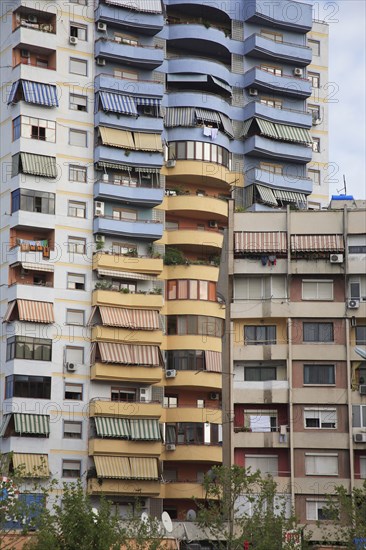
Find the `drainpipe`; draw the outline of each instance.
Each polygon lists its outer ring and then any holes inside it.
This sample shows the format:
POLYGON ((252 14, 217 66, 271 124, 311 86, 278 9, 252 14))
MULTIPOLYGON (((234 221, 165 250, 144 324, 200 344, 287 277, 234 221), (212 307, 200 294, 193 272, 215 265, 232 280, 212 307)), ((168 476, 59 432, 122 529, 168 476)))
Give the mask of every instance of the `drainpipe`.
POLYGON ((292 367, 293 369, 292 360, 292 319, 288 318, 287 322, 288 332, 288 361, 287 365, 288 371, 289 395, 289 429, 290 451, 290 473, 291 495, 291 505, 294 510, 295 507, 295 488, 294 477, 295 479, 294 470, 294 449, 293 432, 294 434, 293 425, 293 386, 292 367))

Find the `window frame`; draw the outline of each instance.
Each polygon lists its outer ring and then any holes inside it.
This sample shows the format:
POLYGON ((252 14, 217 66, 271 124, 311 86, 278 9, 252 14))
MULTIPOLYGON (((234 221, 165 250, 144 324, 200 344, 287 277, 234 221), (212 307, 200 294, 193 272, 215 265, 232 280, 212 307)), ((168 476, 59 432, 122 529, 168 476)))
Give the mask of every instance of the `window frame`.
POLYGON ((87 215, 86 211, 87 207, 86 202, 77 201, 73 200, 68 200, 68 215, 69 217, 73 217, 81 219, 86 219, 87 215), (82 216, 78 215, 78 211, 79 212, 83 214, 82 216), (72 213, 72 211, 75 211, 75 214, 72 213))
POLYGON ((71 479, 80 478, 81 476, 81 470, 82 464, 81 460, 62 459, 62 477, 65 478, 73 478, 71 479), (65 466, 67 466, 74 465, 78 463, 79 467, 80 468, 76 469, 72 468, 73 469, 65 468, 65 466), (70 475, 65 472, 75 472, 75 474, 70 475))
POLYGON ((356 345, 362 345, 362 346, 366 345, 366 323, 365 325, 361 325, 357 324, 357 326, 355 328, 355 341, 356 345), (360 332, 361 334, 361 335, 359 334, 360 332))
POLYGON ((302 279, 302 301, 334 301, 334 281, 330 279, 302 279), (319 298, 319 289, 321 286, 326 284, 331 284, 331 298, 323 298, 321 295, 319 298), (304 297, 304 287, 308 284, 316 285, 316 297, 304 297))
POLYGON ((87 148, 88 146, 88 131, 76 129, 74 128, 69 128, 69 140, 68 144, 71 146, 76 147, 80 147, 87 148), (84 138, 85 138, 85 143, 81 144, 82 143, 72 143, 72 136, 76 136, 77 135, 84 138))
POLYGON ((326 321, 303 321, 302 325, 303 343, 316 344, 323 344, 334 343, 334 323, 326 321), (321 331, 325 332, 324 331, 326 327, 330 329, 330 335, 329 339, 321 339, 321 331), (310 339, 310 329, 315 333, 314 339, 310 339))
POLYGON ((66 345, 64 349, 64 362, 67 363, 75 363, 79 365, 83 365, 84 364, 85 356, 85 348, 81 346, 74 346, 66 345), (81 360, 68 358, 68 352, 74 352, 76 351, 81 352, 81 360))
POLYGON ((320 41, 308 38, 308 47, 310 47, 312 51, 312 55, 315 57, 320 57, 321 53, 321 45, 320 41))
POLYGON ((313 72, 309 71, 307 75, 308 77, 308 79, 311 83, 311 87, 314 89, 320 89, 320 73, 313 72))
POLYGON ((88 112, 88 97, 87 95, 77 94, 70 92, 69 95, 69 109, 72 110, 80 112, 88 112), (79 103, 71 101, 76 99, 81 99, 85 100, 85 108, 80 108, 78 107, 83 106, 79 103))
POLYGON ((83 401, 83 392, 84 388, 82 383, 75 383, 65 382, 64 385, 63 400, 70 401, 83 401), (76 392, 70 392, 70 388, 67 392, 67 387, 72 387, 79 388, 80 391, 76 392), (66 393, 74 394, 79 396, 80 394, 80 398, 70 397, 66 397, 66 393))
POLYGON ((277 380, 277 367, 265 366, 244 366, 244 381, 247 382, 260 382, 273 381, 277 380), (274 371, 274 377, 266 377, 262 378, 262 376, 258 376, 250 379, 247 378, 247 371, 250 371, 249 370, 253 371, 253 373, 257 372, 261 375, 262 375, 264 371, 274 371))
POLYGON ((66 325, 75 326, 85 326, 85 310, 69 309, 68 307, 66 310, 65 323, 66 325), (68 315, 71 313, 77 313, 81 314, 82 318, 81 322, 70 322, 68 319, 68 315))
POLYGON ((276 345, 277 341, 277 325, 244 325, 244 345, 276 345), (258 339, 257 334, 259 331, 264 329, 265 333, 265 339, 258 339), (253 339, 249 338, 246 334, 250 329, 254 329, 255 335, 253 339), (272 329, 274 332, 274 337, 269 338, 269 333, 272 329))
POLYGON ((69 61, 69 74, 74 74, 87 77, 88 75, 88 61, 83 59, 70 56, 69 61), (85 73, 83 72, 76 72, 72 70, 71 70, 73 61, 75 63, 83 64, 82 65, 85 69, 85 73))
POLYGON ((86 275, 83 273, 81 273, 67 272, 66 277, 66 288, 67 290, 71 290, 86 291, 86 275), (82 278, 83 279, 83 283, 79 282, 75 282, 69 281, 69 277, 77 277, 81 279, 82 278), (75 285, 78 284, 82 284, 83 286, 82 288, 78 288, 75 286, 69 286, 71 285, 75 285))
MULTIPOLYGON (((328 407, 330 408, 320 407, 318 408, 304 407, 304 430, 333 430, 337 429, 338 421, 337 408, 333 407, 334 408, 328 407), (323 421, 325 425, 326 423, 322 419, 323 413, 326 418, 327 413, 335 413, 335 421, 333 426, 323 426, 323 421), (319 426, 308 426, 306 422, 307 418, 305 413, 310 413, 314 413, 314 420, 319 420, 319 426), (318 413, 318 419, 315 418, 316 413, 318 413)), ((311 420, 310 416, 308 419, 311 420)))
MULTIPOLYGON (((303 386, 336 386, 336 365, 331 363, 327 364, 309 364, 305 363, 303 366, 303 386), (327 382, 322 382, 318 380, 315 382, 310 381, 306 381, 306 378, 311 378, 311 373, 306 374, 307 370, 318 368, 317 373, 320 374, 319 367, 327 367, 332 369, 332 374, 330 370, 327 376, 329 377, 330 372, 332 381, 331 382, 325 381, 327 382)), ((321 375, 324 376, 324 373, 321 375)))
POLYGON ((339 453, 306 452, 304 456, 304 460, 305 474, 306 476, 337 477, 339 474, 339 453), (317 458, 321 464, 324 458, 332 458, 336 459, 336 472, 329 471, 328 469, 325 471, 317 471, 316 460, 317 458), (312 471, 310 468, 311 464, 308 463, 312 461, 309 459, 313 459, 314 464, 313 465, 314 467, 312 471))
POLYGON ((312 181, 314 186, 315 185, 320 186, 321 184, 321 172, 322 171, 309 168, 308 171, 308 176, 312 181))
POLYGON ((42 361, 52 361, 52 339, 35 338, 31 337, 26 337, 18 335, 14 335, 6 340, 6 362, 15 359, 42 361), (19 345, 24 344, 24 352, 23 356, 17 354, 17 350, 19 350, 19 345), (35 346, 41 346, 42 350, 40 357, 34 355, 38 355, 35 350, 35 346), (31 357, 25 357, 26 345, 30 352, 31 357), (45 358, 45 351, 49 352, 49 355, 45 358))
POLYGON ((87 42, 88 40, 88 26, 83 24, 80 24, 76 22, 70 20, 69 25, 69 36, 71 37, 75 37, 79 40, 83 42, 87 42), (85 34, 84 37, 79 36, 84 34, 78 31, 84 31, 85 34))
POLYGON ((63 420, 63 439, 82 439, 83 425, 82 421, 63 420), (80 426, 80 432, 73 431, 69 432, 65 432, 65 428, 66 424, 68 424, 76 426, 80 426), (76 436, 71 435, 69 434, 76 434, 76 436), (66 435, 67 434, 68 434, 70 435, 66 435))
POLYGON ((85 255, 86 251, 87 242, 85 238, 73 236, 68 236, 67 245, 67 250, 69 254, 81 254, 85 255))
POLYGON ((5 377, 5 399, 15 398, 34 399, 40 399, 49 400, 51 399, 52 377, 48 376, 37 376, 25 374, 12 374, 5 377), (39 384, 43 385, 41 391, 40 390, 39 384))
POLYGON ((85 166, 81 166, 70 164, 69 165, 69 169, 68 180, 73 182, 82 183, 87 183, 87 167, 85 166), (85 175, 85 178, 81 179, 78 177, 76 179, 72 179, 73 177, 73 173, 77 174, 79 176, 81 174, 85 175))
POLYGON ((273 476, 278 476, 278 465, 279 459, 278 455, 271 455, 249 454, 245 454, 245 467, 247 467, 247 459, 250 458, 257 460, 261 460, 276 459, 277 463, 277 469, 273 472, 269 472, 263 471, 259 468, 257 468, 261 473, 262 474, 269 474, 273 476))

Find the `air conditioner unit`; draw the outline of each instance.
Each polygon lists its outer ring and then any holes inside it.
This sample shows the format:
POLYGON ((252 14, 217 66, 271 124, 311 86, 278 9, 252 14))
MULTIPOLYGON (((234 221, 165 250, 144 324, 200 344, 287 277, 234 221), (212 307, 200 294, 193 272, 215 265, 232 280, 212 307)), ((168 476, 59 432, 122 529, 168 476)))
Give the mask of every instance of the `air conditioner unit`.
POLYGON ((37 23, 38 21, 38 19, 36 15, 29 15, 28 17, 28 21, 31 23, 37 23))
POLYGON ((100 57, 96 58, 96 64, 100 66, 105 66, 106 64, 106 60, 103 58, 98 58, 100 57))
POLYGON ((258 96, 258 90, 255 88, 249 88, 248 92, 250 96, 258 96))
POLYGON ((94 205, 94 212, 95 216, 103 216, 104 214, 104 202, 98 201, 96 201, 94 205))
POLYGON ((168 369, 170 370, 166 370, 165 375, 166 378, 175 378, 177 373, 178 372, 174 369, 168 369))
POLYGON ((76 364, 69 362, 68 361, 65 365, 67 371, 70 372, 75 372, 76 370, 76 364))
POLYGON ((95 237, 95 242, 98 243, 105 243, 105 236, 100 234, 96 234, 95 237))
POLYGON ((348 308, 351 309, 356 309, 360 307, 360 301, 355 299, 349 299, 347 305, 348 308))
POLYGON ((293 69, 295 70, 293 71, 295 76, 297 76, 302 77, 303 75, 303 70, 304 69, 296 67, 298 68, 293 69))
POLYGON ((21 49, 21 52, 20 53, 21 57, 25 58, 29 58, 30 57, 30 53, 29 50, 25 49, 21 49))
POLYGON ((218 392, 212 392, 209 394, 209 398, 212 400, 219 400, 220 398, 220 393, 218 392))
POLYGON ((366 433, 358 433, 354 434, 354 442, 359 443, 366 443, 366 433))
POLYGON ((97 25, 97 30, 101 32, 106 32, 107 30, 107 26, 106 24, 102 22, 98 22, 97 25))
POLYGON ((339 264, 343 263, 343 254, 331 254, 330 257, 330 263, 334 263, 339 264))
POLYGON ((169 168, 175 167, 176 163, 176 160, 175 159, 171 159, 171 160, 166 161, 165 165, 168 169, 169 168))
POLYGON ((359 391, 360 395, 366 395, 366 385, 360 385, 359 387, 359 391))
POLYGON ((70 36, 69 39, 69 43, 72 45, 77 45, 78 43, 78 38, 73 36, 70 36))
POLYGON ((208 225, 211 228, 217 228, 218 226, 218 224, 216 220, 209 220, 208 225))
POLYGON ((176 450, 176 446, 177 445, 173 444, 169 443, 171 444, 166 444, 165 449, 166 447, 166 451, 174 451, 176 450))

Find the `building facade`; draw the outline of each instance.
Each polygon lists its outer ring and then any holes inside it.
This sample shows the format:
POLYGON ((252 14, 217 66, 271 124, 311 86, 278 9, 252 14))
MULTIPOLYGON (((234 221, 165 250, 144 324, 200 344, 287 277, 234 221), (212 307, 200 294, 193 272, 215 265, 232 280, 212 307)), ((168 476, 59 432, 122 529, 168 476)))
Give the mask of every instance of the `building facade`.
POLYGON ((340 209, 319 212, 295 211, 265 213, 234 213, 229 239, 229 270, 231 285, 231 375, 226 390, 230 396, 232 427, 227 433, 231 440, 231 459, 233 463, 271 473, 278 483, 278 489, 294 506, 301 523, 311 524, 316 538, 316 521, 326 519, 322 513, 326 497, 339 484, 349 490, 362 484, 365 478, 366 452, 363 416, 365 409, 365 359, 359 351, 365 350, 366 315, 364 291, 366 264, 366 217, 364 209, 349 209, 340 209))

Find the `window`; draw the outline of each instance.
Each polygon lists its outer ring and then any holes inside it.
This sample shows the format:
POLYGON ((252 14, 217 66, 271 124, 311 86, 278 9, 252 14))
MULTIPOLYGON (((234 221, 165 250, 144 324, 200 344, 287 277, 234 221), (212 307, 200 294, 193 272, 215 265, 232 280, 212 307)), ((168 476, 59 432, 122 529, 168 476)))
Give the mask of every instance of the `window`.
POLYGON ((179 279, 181 280, 169 280, 167 287, 167 300, 174 300, 181 299, 188 300, 203 300, 216 301, 216 283, 209 281, 187 280, 179 279))
POLYGON ((72 439, 81 439, 82 437, 82 422, 72 421, 66 421, 66 419, 63 423, 63 438, 72 439))
POLYGON ((312 137, 312 148, 313 152, 318 153, 322 152, 321 151, 320 146, 320 138, 318 138, 312 137))
POLYGON ((213 317, 197 315, 198 316, 190 315, 169 315, 166 317, 167 325, 167 333, 170 335, 190 335, 188 334, 196 335, 200 335, 217 337, 221 337, 223 333, 223 320, 213 317))
POLYGON ((84 348, 80 347, 76 347, 68 346, 65 349, 65 363, 83 364, 84 360, 84 348))
POLYGON ((319 57, 320 55, 320 41, 309 39, 308 40, 308 45, 312 50, 313 57, 314 56, 319 57))
POLYGON ((338 454, 321 454, 305 453, 305 475, 333 476, 338 475, 338 454))
POLYGON ((366 405, 353 405, 352 408, 352 426, 358 428, 366 428, 366 405))
POLYGON ((260 35, 264 37, 277 42, 283 42, 283 35, 281 34, 265 30, 261 30, 260 33, 260 35))
POLYGON ((81 475, 81 461, 63 460, 62 463, 62 477, 73 478, 79 478, 81 475))
POLYGON ((50 399, 51 393, 51 377, 33 376, 16 374, 16 375, 7 376, 5 379, 5 399, 15 397, 42 399, 50 399))
POLYGON ((333 300, 333 281, 329 280, 302 280, 302 300, 333 300))
POLYGON ((244 424, 246 428, 250 428, 252 432, 263 433, 269 432, 273 432, 277 431, 278 421, 277 410, 257 410, 249 409, 244 411, 244 424))
POLYGON ((87 61, 85 60, 80 59, 76 58, 70 58, 69 63, 69 72, 72 74, 76 74, 84 76, 87 76, 88 72, 87 61))
POLYGON ((111 390, 111 399, 112 401, 123 402, 136 402, 137 400, 137 390, 133 388, 124 388, 112 387, 111 390))
POLYGON ((138 73, 130 71, 115 69, 113 73, 113 76, 116 78, 132 80, 138 80, 138 73))
POLYGON ((324 520, 331 519, 329 513, 327 513, 327 502, 325 501, 306 500, 306 519, 309 520, 320 521, 324 520))
POLYGON ((366 276, 360 276, 358 277, 350 277, 349 284, 349 297, 353 299, 361 300, 362 301, 366 301, 366 276))
POLYGON ((304 365, 304 384, 317 385, 335 385, 335 365, 326 365, 304 365))
POLYGON ((67 289, 81 290, 85 290, 85 275, 81 274, 68 273, 67 276, 67 289))
POLYGON ((360 459, 360 478, 362 479, 366 479, 366 456, 361 456, 360 459))
POLYGON ((204 370, 204 352, 201 350, 168 350, 167 353, 167 369, 184 370, 190 370, 195 371, 200 370, 204 370))
POLYGON ((237 277, 234 282, 234 295, 236 300, 257 300, 279 298, 285 298, 287 295, 287 284, 286 277, 282 276, 272 276, 262 277, 259 276, 255 277, 237 277))
POLYGON ((137 221, 137 212, 133 210, 129 210, 120 208, 113 208, 112 213, 113 220, 114 219, 130 221, 137 221))
POLYGON ((309 104, 307 107, 308 112, 312 115, 312 120, 314 125, 315 122, 320 120, 320 106, 312 104, 309 104))
POLYGON ((56 141, 56 122, 27 116, 19 116, 13 120, 13 140, 19 139, 20 137, 55 143, 56 141))
POLYGON ((68 252, 70 253, 85 254, 86 250, 86 239, 77 237, 68 237, 68 252))
POLYGON ((348 250, 350 254, 366 254, 366 239, 365 235, 349 235, 348 240, 348 250))
POLYGON ((40 213, 51 214, 55 214, 55 194, 45 192, 26 189, 17 189, 11 193, 12 201, 12 213, 20 210, 40 213))
POLYGON ((17 359, 24 359, 42 361, 52 361, 52 339, 44 339, 19 336, 14 336, 7 339, 7 349, 6 360, 17 359))
POLYGON ((203 444, 205 440, 204 439, 204 424, 200 423, 180 422, 176 424, 176 442, 179 444, 203 444))
POLYGON ((276 325, 260 326, 249 325, 244 327, 244 341, 245 345, 263 345, 276 344, 276 325))
POLYGON ((304 409, 304 422, 305 428, 318 429, 335 429, 337 426, 337 409, 327 409, 304 409))
POLYGON ((276 367, 244 367, 244 377, 245 381, 256 382, 271 381, 276 380, 276 371, 277 371, 276 367))
POLYGON ((320 75, 321 74, 317 73, 308 72, 308 79, 311 83, 312 88, 320 88, 320 75))
POLYGON ((86 218, 86 203, 75 201, 68 201, 68 216, 72 217, 85 218, 86 218))
POLYGON ((263 64, 261 65, 261 69, 273 75, 280 76, 282 76, 282 68, 263 64))
POLYGON ((79 182, 82 183, 86 183, 87 179, 87 167, 82 166, 70 165, 69 166, 69 181, 79 182))
POLYGON ((76 37, 81 41, 87 41, 87 26, 72 22, 70 24, 70 36, 72 37, 76 37))
POLYGON ((278 109, 282 109, 282 100, 261 97, 260 99, 260 103, 264 105, 278 109))
POLYGON ((282 175, 283 173, 283 166, 281 165, 263 162, 260 162, 259 167, 262 170, 266 172, 270 172, 270 173, 282 175))
POLYGON ((80 111, 87 112, 88 108, 87 107, 87 96, 72 94, 74 93, 70 93, 69 100, 69 109, 74 110, 80 111))
POLYGON ((329 322, 303 322, 303 342, 317 342, 321 343, 332 342, 334 341, 334 332, 333 323, 329 322))
POLYGON ((355 330, 356 338, 356 344, 359 345, 365 345, 366 343, 366 325, 362 326, 357 326, 355 330))
POLYGON ((81 384, 74 384, 66 383, 64 387, 64 399, 67 400, 76 400, 81 401, 83 398, 83 385, 81 384))
POLYGON ((112 242, 112 248, 113 254, 118 254, 122 255, 129 254, 138 254, 137 248, 138 247, 134 244, 119 242, 112 242))
POLYGON ((67 309, 66 312, 66 324, 69 325, 73 325, 84 326, 84 311, 82 310, 67 309))
POLYGON ((315 170, 309 169, 308 172, 308 177, 313 181, 313 185, 321 185, 321 181, 320 172, 319 170, 315 170))
POLYGON ((254 472, 258 470, 263 474, 269 474, 273 476, 278 476, 278 457, 269 455, 245 455, 245 468, 251 467, 251 471, 254 472))
POLYGON ((85 131, 70 129, 69 132, 69 144, 75 146, 83 147, 87 147, 87 132, 85 131))
POLYGON ((184 142, 170 142, 168 149, 168 160, 178 159, 179 160, 201 160, 220 164, 230 168, 231 160, 230 154, 228 150, 215 144, 199 142, 186 141, 184 142))
POLYGON ((170 408, 174 408, 178 407, 178 398, 175 396, 164 396, 164 407, 170 408))

